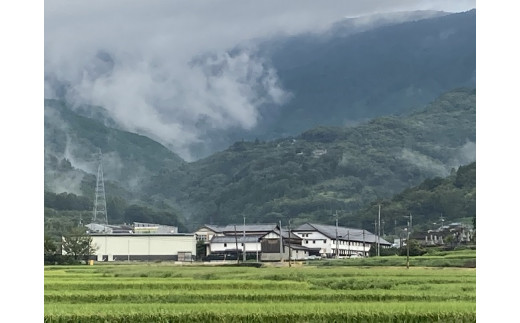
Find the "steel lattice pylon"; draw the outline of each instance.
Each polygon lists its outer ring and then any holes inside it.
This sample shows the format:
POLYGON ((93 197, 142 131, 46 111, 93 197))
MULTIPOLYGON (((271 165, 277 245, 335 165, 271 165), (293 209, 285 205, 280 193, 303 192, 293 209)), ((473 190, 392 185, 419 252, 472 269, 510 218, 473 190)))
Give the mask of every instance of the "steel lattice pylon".
POLYGON ((101 150, 99 150, 98 154, 98 166, 96 180, 95 197, 93 215, 93 223, 108 224, 106 203, 104 183, 103 174, 102 161, 102 157, 101 150))

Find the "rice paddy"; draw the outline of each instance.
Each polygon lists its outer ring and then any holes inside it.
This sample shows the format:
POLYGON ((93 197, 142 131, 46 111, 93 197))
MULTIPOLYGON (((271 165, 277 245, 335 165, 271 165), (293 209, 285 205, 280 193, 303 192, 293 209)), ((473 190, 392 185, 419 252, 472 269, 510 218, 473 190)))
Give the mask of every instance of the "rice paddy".
POLYGON ((476 322, 476 273, 474 268, 370 267, 323 266, 275 267, 183 266, 164 263, 160 264, 97 264, 93 266, 45 266, 44 278, 44 322, 291 322, 476 322))

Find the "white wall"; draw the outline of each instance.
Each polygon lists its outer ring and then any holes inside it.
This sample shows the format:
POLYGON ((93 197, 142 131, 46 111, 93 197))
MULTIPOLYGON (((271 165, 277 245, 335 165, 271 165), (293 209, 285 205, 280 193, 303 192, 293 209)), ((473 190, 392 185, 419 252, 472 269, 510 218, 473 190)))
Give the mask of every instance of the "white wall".
POLYGON ((302 246, 310 248, 320 248, 320 254, 332 253, 331 244, 331 239, 318 232, 304 232, 292 231, 296 234, 303 239, 302 246))
POLYGON ((176 256, 180 252, 191 252, 194 257, 196 254, 196 240, 195 235, 143 235, 92 235, 93 246, 97 248, 95 255, 99 257, 104 255, 109 257, 109 261, 112 256, 117 256, 117 260, 125 260, 125 256, 140 256, 176 256))
MULTIPOLYGON (((336 255, 336 239, 332 239, 318 232, 302 232, 294 231, 294 233, 301 237, 303 240, 301 245, 310 248, 320 248, 320 253, 323 254, 336 255)), ((371 244, 365 241, 365 249, 363 246, 363 242, 353 241, 348 242, 345 238, 339 238, 338 243, 339 255, 344 256, 356 253, 362 253, 364 249, 365 253, 369 252, 371 244)))
POLYGON ((202 228, 196 232, 195 233, 197 237, 198 240, 201 240, 205 242, 209 242, 212 238, 213 236, 218 235, 213 231, 207 228, 202 228))
MULTIPOLYGON (((234 242, 229 243, 229 241, 225 247, 224 243, 216 243, 212 242, 211 244, 210 242, 210 248, 211 252, 223 252, 223 251, 231 249, 235 250, 236 248, 236 243, 234 242)), ((249 242, 245 244, 245 251, 248 252, 257 252, 255 251, 261 252, 261 246, 260 242, 249 242)), ((243 249, 242 245, 239 241, 238 244, 238 250, 242 251, 243 249)))

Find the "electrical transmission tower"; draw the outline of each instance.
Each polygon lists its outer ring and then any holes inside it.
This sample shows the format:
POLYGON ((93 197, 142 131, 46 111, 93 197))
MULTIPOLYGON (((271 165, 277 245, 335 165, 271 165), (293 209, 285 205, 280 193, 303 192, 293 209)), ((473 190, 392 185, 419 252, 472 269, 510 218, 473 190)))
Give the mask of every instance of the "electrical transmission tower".
POLYGON ((95 197, 93 215, 93 223, 108 225, 106 203, 104 183, 103 175, 102 160, 102 156, 100 148, 97 154, 98 160, 98 166, 96 180, 95 197))

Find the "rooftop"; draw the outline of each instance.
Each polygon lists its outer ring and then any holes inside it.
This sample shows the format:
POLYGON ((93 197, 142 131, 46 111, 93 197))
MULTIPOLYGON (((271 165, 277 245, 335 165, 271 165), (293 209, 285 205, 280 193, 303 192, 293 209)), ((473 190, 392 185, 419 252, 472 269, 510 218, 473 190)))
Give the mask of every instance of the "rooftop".
MULTIPOLYGON (((337 229, 337 234, 338 238, 342 240, 357 241, 363 241, 371 243, 377 242, 377 235, 374 234, 366 230, 360 229, 350 228, 338 226, 337 229)), ((306 223, 294 229, 295 232, 304 231, 317 231, 330 238, 331 239, 336 239, 336 226, 332 225, 326 225, 318 224, 306 223)), ((387 241, 380 237, 379 242, 383 244, 391 245, 391 243, 387 241)))

